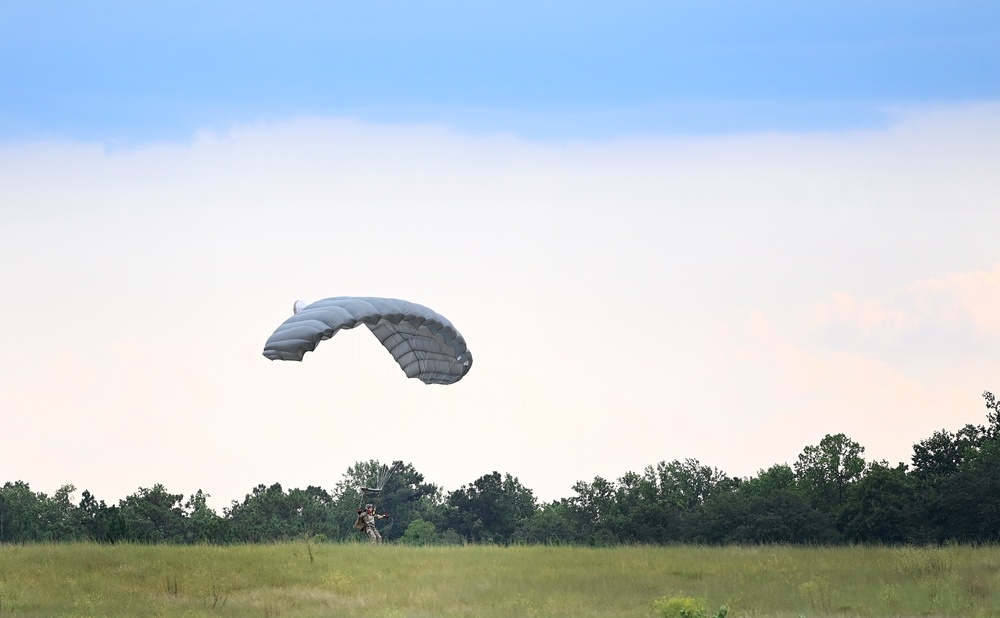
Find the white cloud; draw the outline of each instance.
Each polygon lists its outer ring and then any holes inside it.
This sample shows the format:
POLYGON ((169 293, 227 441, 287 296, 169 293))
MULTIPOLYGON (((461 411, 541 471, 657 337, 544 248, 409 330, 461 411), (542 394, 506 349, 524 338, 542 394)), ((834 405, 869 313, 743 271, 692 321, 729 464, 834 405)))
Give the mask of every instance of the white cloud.
POLYGON ((1000 336, 1000 263, 988 270, 977 270, 965 273, 952 273, 919 281, 906 287, 905 293, 912 298, 917 311, 927 316, 928 321, 936 321, 948 324, 969 324, 979 336, 1000 336))
MULTIPOLYGON (((921 343, 933 342, 967 354, 985 348, 995 351, 1000 333, 1000 263, 991 268, 948 273, 915 281, 902 286, 893 293, 879 298, 859 298, 845 291, 833 292, 826 302, 818 304, 810 313, 806 321, 810 327, 848 347, 880 346, 885 349, 907 350, 921 343)), ((940 354, 947 350, 938 348, 940 354)))
POLYGON ((223 505, 262 482, 333 485, 358 458, 404 459, 450 490, 494 469, 513 473, 546 500, 566 496, 575 480, 618 475, 664 459, 691 457, 743 476, 794 456, 825 433, 844 431, 867 446, 871 457, 905 460, 911 444, 936 429, 980 421, 979 394, 997 374, 997 265, 993 232, 999 224, 1000 105, 907 114, 892 130, 822 135, 769 135, 576 143, 530 143, 503 136, 468 137, 437 127, 369 126, 347 120, 304 119, 196 136, 191 142, 120 150, 65 143, 0 145, 0 254, 6 347, 0 358, 0 410, 16 410, 13 425, 25 438, 0 451, 0 468, 49 492, 69 481, 109 501, 158 481, 177 493, 206 489, 223 505), (455 321, 477 358, 470 376, 451 388, 411 384, 365 333, 340 334, 300 364, 269 363, 259 355, 263 342, 296 300, 341 294, 396 295, 432 306, 455 321), (359 418, 375 418, 379 439, 365 442, 359 418))

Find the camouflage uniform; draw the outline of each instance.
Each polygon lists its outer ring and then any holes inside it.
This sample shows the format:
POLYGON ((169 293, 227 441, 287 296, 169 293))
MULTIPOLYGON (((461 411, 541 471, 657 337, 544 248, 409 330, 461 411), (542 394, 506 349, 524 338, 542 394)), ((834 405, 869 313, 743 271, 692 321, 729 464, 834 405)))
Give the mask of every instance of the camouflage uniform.
POLYGON ((360 524, 369 538, 372 544, 381 544, 382 538, 375 525, 375 520, 387 517, 387 515, 381 515, 366 510, 358 510, 358 522, 356 528, 360 524))

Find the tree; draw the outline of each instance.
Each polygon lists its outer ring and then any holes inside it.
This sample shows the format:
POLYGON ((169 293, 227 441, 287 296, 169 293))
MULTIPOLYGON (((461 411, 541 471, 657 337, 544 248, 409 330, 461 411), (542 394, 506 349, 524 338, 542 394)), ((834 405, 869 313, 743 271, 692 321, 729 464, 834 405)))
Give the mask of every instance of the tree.
POLYGON ((405 544, 409 545, 422 546, 434 544, 437 542, 438 535, 434 525, 431 522, 420 519, 415 519, 409 523, 401 540, 405 544))
POLYGON ((47 538, 52 541, 77 540, 83 538, 82 522, 77 509, 71 501, 72 495, 76 490, 75 486, 71 484, 62 485, 48 500, 43 501, 43 516, 47 530, 47 538))
POLYGON ((966 458, 958 472, 947 476, 921 479, 923 492, 921 497, 927 506, 923 511, 930 539, 939 542, 952 541, 997 543, 1000 539, 1000 440, 991 440, 966 458))
POLYGON ((579 534, 571 512, 572 506, 565 500, 542 505, 530 518, 522 520, 518 526, 512 540, 517 543, 538 544, 571 544, 583 541, 579 534))
POLYGON ((791 467, 784 463, 774 465, 766 470, 759 470, 757 477, 752 477, 744 481, 740 486, 740 492, 744 494, 762 496, 781 491, 793 491, 795 487, 795 474, 791 467))
POLYGON ((186 540, 187 522, 181 507, 182 494, 170 494, 162 484, 156 484, 151 488, 139 488, 137 492, 119 501, 119 515, 123 528, 123 538, 135 542, 151 543, 162 542, 182 542, 186 540))
POLYGON ((506 544, 510 542, 519 524, 533 516, 537 508, 533 493, 508 473, 502 476, 495 471, 478 479, 469 486, 464 486, 448 495, 447 504, 450 508, 446 516, 451 528, 469 541, 506 544))
POLYGON ((999 403, 992 392, 985 391, 983 395, 987 409, 988 426, 968 424, 957 432, 939 431, 913 446, 915 500, 919 514, 916 526, 918 540, 941 542, 954 540, 995 542, 1000 536, 996 519, 1000 504, 995 497, 1000 490, 1000 446, 999 403))
POLYGON ((76 511, 81 523, 82 537, 88 540, 108 543, 112 543, 123 538, 120 529, 120 522, 118 509, 115 505, 110 507, 103 501, 99 501, 87 490, 83 490, 81 499, 76 511))
MULTIPOLYGON (((662 462, 655 469, 651 466, 646 468, 642 476, 630 471, 617 480, 615 492, 615 516, 608 521, 617 538, 623 542, 662 543, 679 540, 684 504, 683 494, 693 495, 695 490, 691 489, 678 491, 678 486, 691 477, 683 470, 678 461, 668 465, 662 462), (681 475, 673 476, 676 471, 681 471, 681 475)), ((700 504, 700 498, 695 503, 700 504)))
POLYGON ((905 465, 901 463, 893 468, 883 461, 871 463, 862 478, 851 486, 841 514, 842 527, 846 538, 853 541, 872 543, 904 543, 913 541, 917 537, 915 515, 917 508, 913 479, 907 474, 905 465))
POLYGON ((825 435, 818 445, 805 447, 794 466, 798 486, 813 507, 823 512, 833 512, 844 503, 848 486, 860 477, 865 468, 865 461, 861 456, 864 452, 864 448, 843 434, 825 435))
POLYGON ((739 485, 739 480, 731 478, 717 469, 703 465, 696 458, 670 462, 662 461, 655 466, 647 466, 642 475, 630 471, 613 483, 597 476, 592 483, 578 482, 572 487, 577 494, 567 502, 568 510, 567 514, 578 526, 577 536, 595 545, 615 544, 620 542, 639 543, 664 543, 683 540, 683 519, 701 507, 714 496, 731 491, 739 485))
POLYGON ((794 472, 788 464, 776 464, 765 470, 760 470, 757 475, 730 486, 730 491, 715 491, 702 507, 688 514, 684 537, 685 541, 725 544, 730 543, 827 543, 836 541, 839 535, 830 516, 817 510, 799 493, 794 472))
POLYGON ((47 540, 48 531, 44 525, 43 512, 46 498, 45 494, 32 492, 28 484, 21 481, 12 482, 6 482, 0 490, 0 542, 22 542, 47 540))
POLYGON ((988 426, 968 424, 955 433, 944 430, 936 431, 931 437, 921 441, 913 446, 912 461, 915 473, 924 476, 937 476, 953 474, 959 471, 965 461, 974 456, 986 443, 1000 439, 1000 403, 991 391, 984 391, 983 396, 988 411, 987 416, 988 426))
POLYGON ((991 391, 984 391, 983 396, 985 400, 985 404, 988 410, 987 417, 989 424, 985 429, 986 437, 992 440, 1000 439, 1000 403, 991 391))
POLYGON ((746 492, 739 490, 716 496, 706 503, 703 508, 691 515, 685 540, 689 541, 714 544, 807 543, 827 543, 836 541, 839 535, 830 516, 815 509, 800 495, 790 490, 781 488, 766 492, 746 492))
POLYGON ((645 477, 656 489, 659 501, 671 503, 681 510, 689 510, 701 505, 715 493, 728 491, 738 485, 738 481, 730 478, 718 469, 703 465, 696 459, 688 458, 683 461, 675 460, 669 463, 661 462, 655 467, 646 467, 645 477))
POLYGON ((932 436, 919 442, 913 446, 913 453, 911 460, 916 474, 927 476, 940 476, 956 473, 968 456, 978 450, 986 438, 986 430, 981 426, 968 424, 955 434, 945 430, 935 431, 932 436))
POLYGON ((192 495, 184 505, 184 511, 190 523, 187 541, 199 543, 226 543, 229 539, 228 520, 220 516, 207 506, 207 499, 211 496, 200 489, 192 495))
POLYGON ((258 484, 242 503, 234 502, 225 515, 230 521, 230 533, 235 540, 246 542, 267 542, 322 535, 327 538, 338 538, 344 529, 344 524, 338 520, 333 498, 320 487, 310 486, 305 489, 293 489, 285 492, 279 482, 268 486, 258 484))
POLYGON ((620 527, 619 507, 616 501, 617 488, 615 484, 597 475, 591 483, 579 481, 572 486, 577 495, 568 500, 568 514, 575 522, 579 535, 593 544, 597 543, 597 535, 604 539, 618 543, 618 537, 614 531, 620 527))

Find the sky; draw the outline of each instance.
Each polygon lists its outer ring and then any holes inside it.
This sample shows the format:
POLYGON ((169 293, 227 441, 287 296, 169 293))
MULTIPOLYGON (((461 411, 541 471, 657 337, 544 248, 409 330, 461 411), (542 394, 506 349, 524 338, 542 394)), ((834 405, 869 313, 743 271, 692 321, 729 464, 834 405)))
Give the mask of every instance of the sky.
POLYGON ((513 474, 543 502, 573 496, 572 484, 690 457, 733 476, 749 477, 838 432, 863 445, 867 461, 908 462, 913 444, 938 431, 986 421, 982 392, 1000 388, 1000 13, 993 2, 647 2, 581 3, 101 2, 88 5, 17 1, 0 4, 0 329, 0 482, 22 480, 48 494, 67 482, 110 503, 158 482, 185 497, 202 488, 219 511, 260 484, 331 489, 358 460, 403 460, 448 492, 495 471, 513 474), (408 379, 366 329, 341 332, 299 363, 267 361, 261 354, 265 339, 291 312, 292 302, 346 295, 401 297, 437 309, 462 332, 476 360, 468 376, 452 386, 430 386, 408 379))

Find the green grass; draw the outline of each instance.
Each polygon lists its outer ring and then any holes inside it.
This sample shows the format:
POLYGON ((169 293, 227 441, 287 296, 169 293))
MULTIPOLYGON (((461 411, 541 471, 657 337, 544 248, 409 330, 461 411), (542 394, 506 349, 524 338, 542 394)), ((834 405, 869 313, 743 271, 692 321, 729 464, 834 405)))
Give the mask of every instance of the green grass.
POLYGON ((654 616, 665 608, 697 600, 711 616, 724 604, 730 616, 1000 616, 1000 548, 956 546, 929 549, 903 548, 701 547, 697 546, 594 548, 566 547, 372 547, 362 544, 311 544, 299 543, 218 547, 68 544, 0 545, 0 618, 30 616, 257 616, 268 617, 357 616, 373 617, 496 616, 654 616))

